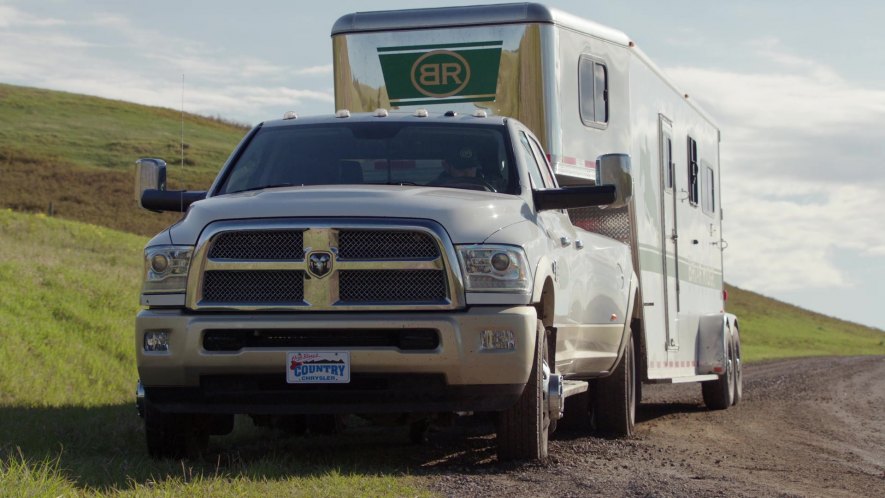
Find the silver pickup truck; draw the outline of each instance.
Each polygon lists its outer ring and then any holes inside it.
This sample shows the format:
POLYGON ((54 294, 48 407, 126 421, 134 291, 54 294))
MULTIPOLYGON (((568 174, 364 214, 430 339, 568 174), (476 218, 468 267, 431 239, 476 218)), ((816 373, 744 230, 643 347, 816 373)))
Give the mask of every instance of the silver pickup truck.
POLYGON ((165 162, 145 158, 138 161, 136 196, 145 209, 187 212, 180 221, 153 238, 145 248, 144 279, 135 337, 139 377, 136 402, 144 419, 149 453, 156 458, 186 454, 207 444, 209 436, 231 432, 234 414, 251 414, 256 422, 283 421, 295 427, 307 420, 333 420, 337 414, 407 413, 415 420, 441 413, 496 413, 500 459, 545 459, 548 434, 563 413, 565 397, 588 390, 588 380, 595 379, 596 425, 624 434, 632 431, 637 379, 630 325, 636 285, 629 246, 571 225, 566 208, 622 205, 630 194, 629 160, 621 155, 600 158, 597 186, 559 187, 536 137, 518 121, 483 113, 431 115, 422 109, 409 114, 381 111, 300 119, 294 115, 255 126, 235 149, 208 192, 165 191, 165 162))

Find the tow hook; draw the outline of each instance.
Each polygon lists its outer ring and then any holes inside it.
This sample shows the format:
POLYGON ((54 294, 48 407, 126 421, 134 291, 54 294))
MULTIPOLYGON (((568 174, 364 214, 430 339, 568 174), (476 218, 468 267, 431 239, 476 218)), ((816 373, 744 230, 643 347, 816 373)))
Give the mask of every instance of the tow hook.
POLYGON ((139 417, 144 418, 145 404, 145 391, 142 382, 139 380, 137 383, 135 395, 135 404, 139 417))
POLYGON ((548 408, 551 420, 560 420, 563 416, 563 389, 562 376, 559 374, 550 374, 548 382, 548 408))

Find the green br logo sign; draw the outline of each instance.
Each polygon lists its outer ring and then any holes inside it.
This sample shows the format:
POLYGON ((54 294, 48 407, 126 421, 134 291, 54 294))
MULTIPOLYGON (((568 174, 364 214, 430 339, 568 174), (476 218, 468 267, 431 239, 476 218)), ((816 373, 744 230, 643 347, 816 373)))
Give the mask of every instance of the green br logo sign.
POLYGON ((438 45, 383 47, 377 49, 387 92, 392 105, 399 106, 443 103, 495 101, 495 97, 502 45, 501 41, 438 45))
POLYGON ((466 59, 456 52, 445 50, 436 50, 423 55, 416 60, 411 69, 411 81, 413 86, 422 94, 429 97, 442 98, 458 94, 468 85, 471 74, 470 66, 466 59))

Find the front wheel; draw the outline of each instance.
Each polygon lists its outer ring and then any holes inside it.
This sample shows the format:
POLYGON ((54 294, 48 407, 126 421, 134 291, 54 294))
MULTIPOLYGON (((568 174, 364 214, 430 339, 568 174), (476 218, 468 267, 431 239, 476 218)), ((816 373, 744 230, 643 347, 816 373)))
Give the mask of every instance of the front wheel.
POLYGON ((548 430, 550 426, 550 419, 546 394, 544 390, 544 365, 546 361, 546 333, 542 322, 538 319, 534 359, 528 381, 522 394, 516 404, 507 410, 499 413, 497 429, 497 452, 499 460, 532 460, 545 461, 548 453, 548 430))

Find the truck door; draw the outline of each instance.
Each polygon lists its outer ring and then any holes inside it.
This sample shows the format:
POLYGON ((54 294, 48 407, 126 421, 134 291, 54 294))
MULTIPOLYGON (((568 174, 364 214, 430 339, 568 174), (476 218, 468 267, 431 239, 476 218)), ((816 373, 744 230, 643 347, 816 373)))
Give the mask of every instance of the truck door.
POLYGON ((680 308, 678 262, 677 197, 675 193, 675 167, 673 149, 673 134, 671 121, 663 115, 659 115, 660 145, 661 213, 662 261, 664 288, 664 302, 667 343, 667 348, 671 350, 679 349, 677 320, 680 308))

